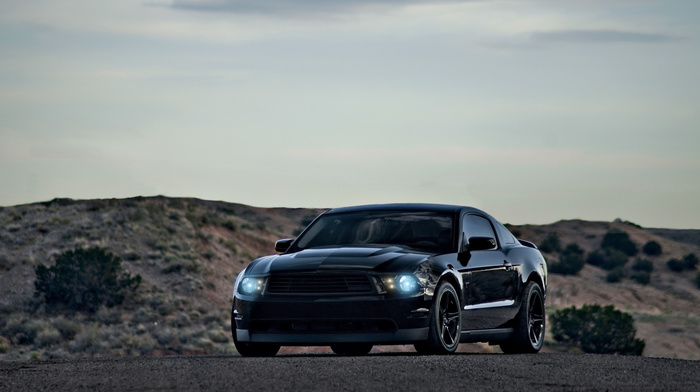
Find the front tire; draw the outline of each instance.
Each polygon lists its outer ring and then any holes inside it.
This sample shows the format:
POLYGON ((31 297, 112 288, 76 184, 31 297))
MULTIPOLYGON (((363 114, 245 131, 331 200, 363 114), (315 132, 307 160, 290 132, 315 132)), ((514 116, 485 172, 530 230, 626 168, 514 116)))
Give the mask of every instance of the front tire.
POLYGON ((458 347, 461 334, 461 311, 459 298, 455 289, 449 282, 442 282, 437 288, 433 303, 431 307, 429 319, 430 321, 428 339, 423 342, 416 343, 414 347, 419 354, 441 355, 454 353, 458 347))
POLYGON ((235 318, 232 311, 231 322, 231 326, 232 336, 236 349, 241 356, 248 357, 267 357, 276 355, 280 349, 280 345, 261 343, 241 342, 237 339, 235 318))
POLYGON ((510 340, 501 344, 500 347, 504 353, 513 354, 538 353, 543 345, 545 333, 545 303, 543 293, 539 285, 534 282, 529 282, 525 289, 519 313, 516 318, 514 334, 510 340))

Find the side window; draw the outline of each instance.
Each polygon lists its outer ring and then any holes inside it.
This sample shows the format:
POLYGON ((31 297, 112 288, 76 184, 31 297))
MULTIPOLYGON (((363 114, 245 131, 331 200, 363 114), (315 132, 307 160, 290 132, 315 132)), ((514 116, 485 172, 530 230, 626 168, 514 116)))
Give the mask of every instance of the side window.
POLYGON ((466 233, 467 237, 488 237, 496 239, 496 236, 490 223, 486 218, 476 215, 468 215, 464 217, 462 229, 464 233, 466 233))

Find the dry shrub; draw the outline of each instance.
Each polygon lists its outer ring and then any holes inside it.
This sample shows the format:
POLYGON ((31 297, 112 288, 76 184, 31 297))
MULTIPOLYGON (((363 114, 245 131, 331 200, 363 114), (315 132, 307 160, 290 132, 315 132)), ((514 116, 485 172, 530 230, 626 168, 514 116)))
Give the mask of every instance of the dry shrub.
POLYGON ((59 330, 52 326, 48 326, 47 328, 40 331, 39 332, 34 340, 34 344, 40 348, 43 348, 58 344, 60 344, 63 340, 63 336, 59 330))
POLYGON ((77 334, 81 331, 81 324, 65 318, 64 317, 60 317, 52 321, 53 326, 60 332, 64 339, 69 340, 74 339, 77 334))

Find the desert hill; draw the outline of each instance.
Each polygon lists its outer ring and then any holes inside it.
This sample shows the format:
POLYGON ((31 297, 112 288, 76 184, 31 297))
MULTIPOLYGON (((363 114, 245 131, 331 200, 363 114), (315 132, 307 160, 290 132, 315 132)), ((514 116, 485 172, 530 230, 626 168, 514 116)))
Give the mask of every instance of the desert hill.
MULTIPOLYGON (((0 359, 58 358, 88 355, 138 355, 149 354, 234 352, 230 336, 230 308, 232 283, 238 273, 255 257, 272 253, 275 240, 294 236, 323 209, 257 208, 233 203, 157 196, 122 199, 86 200, 56 199, 47 202, 0 208, 0 359), (143 278, 141 286, 124 304, 111 308, 102 308, 94 314, 47 307, 34 296, 35 267, 41 263, 50 266, 63 251, 100 246, 120 257, 126 270, 143 278)), ((598 249, 606 232, 613 229, 625 231, 640 249, 648 241, 657 241, 664 251, 657 256, 638 255, 650 260, 654 267, 649 283, 645 285, 624 277, 619 283, 606 283, 606 271, 588 264, 575 276, 550 274, 548 310, 587 303, 611 304, 634 315, 639 336, 648 343, 644 355, 700 359, 700 291, 695 282, 696 271, 673 272, 666 265, 667 260, 693 253, 700 255, 700 231, 690 230, 645 229, 625 222, 589 222, 576 220, 544 225, 510 226, 511 230, 520 237, 539 244, 555 232, 563 245, 575 243, 587 254, 598 249)), ((561 254, 544 253, 549 262, 556 262, 561 254)), ((562 350, 550 341, 548 350, 562 350)))

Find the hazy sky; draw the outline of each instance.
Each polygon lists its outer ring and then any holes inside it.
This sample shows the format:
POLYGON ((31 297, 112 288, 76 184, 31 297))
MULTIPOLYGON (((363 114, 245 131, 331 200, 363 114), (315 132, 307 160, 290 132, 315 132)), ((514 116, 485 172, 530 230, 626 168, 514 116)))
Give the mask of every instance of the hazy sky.
POLYGON ((505 223, 549 223, 561 219, 612 220, 619 217, 648 227, 700 228, 700 1, 694 0, 131 0, 0 0, 0 205, 6 206, 66 197, 80 199, 158 195, 195 197, 269 207, 326 207, 385 202, 432 202, 470 205, 485 209, 505 223))

